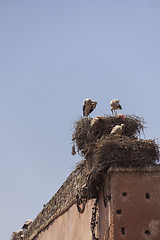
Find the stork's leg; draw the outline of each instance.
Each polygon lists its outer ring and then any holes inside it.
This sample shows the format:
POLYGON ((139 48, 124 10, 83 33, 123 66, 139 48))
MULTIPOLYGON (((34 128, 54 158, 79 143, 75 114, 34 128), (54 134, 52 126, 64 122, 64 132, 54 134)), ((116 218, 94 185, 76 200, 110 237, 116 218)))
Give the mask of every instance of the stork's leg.
POLYGON ((113 116, 114 114, 114 109, 111 110, 112 114, 113 116))

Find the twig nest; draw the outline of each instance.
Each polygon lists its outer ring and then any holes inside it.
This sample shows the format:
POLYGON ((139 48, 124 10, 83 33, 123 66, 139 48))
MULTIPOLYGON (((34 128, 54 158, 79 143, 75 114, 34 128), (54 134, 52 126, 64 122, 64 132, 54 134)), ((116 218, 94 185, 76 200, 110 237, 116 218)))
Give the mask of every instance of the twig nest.
POLYGON ((102 138, 96 143, 94 148, 92 152, 93 156, 93 161, 96 165, 100 163, 101 165, 101 163, 109 167, 112 165, 116 166, 125 167, 137 167, 151 165, 155 164, 157 160, 158 162, 159 156, 159 151, 158 146, 155 142, 154 140, 139 140, 132 138, 130 138, 125 136, 121 136, 109 135, 111 136, 106 136, 102 138))
POLYGON ((125 118, 120 115, 119 117, 108 116, 102 117, 104 116, 99 116, 95 118, 83 118, 80 120, 76 122, 74 127, 75 129, 73 134, 72 137, 73 142, 75 142, 77 147, 77 150, 80 151, 83 156, 91 149, 94 148, 95 142, 101 138, 101 137, 109 135, 112 129, 117 125, 125 124, 125 136, 137 138, 135 137, 138 137, 143 129, 144 120, 136 116, 131 116, 129 115, 125 117, 125 118))

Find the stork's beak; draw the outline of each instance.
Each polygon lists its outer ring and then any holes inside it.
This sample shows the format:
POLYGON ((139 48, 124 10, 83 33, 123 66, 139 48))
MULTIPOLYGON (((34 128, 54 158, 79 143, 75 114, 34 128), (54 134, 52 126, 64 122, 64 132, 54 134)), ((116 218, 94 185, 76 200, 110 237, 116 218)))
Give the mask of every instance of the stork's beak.
POLYGON ((125 116, 123 114, 122 117, 123 121, 125 121, 125 116))
POLYGON ((125 116, 123 114, 119 114, 118 117, 120 118, 121 117, 124 122, 125 120, 125 116))

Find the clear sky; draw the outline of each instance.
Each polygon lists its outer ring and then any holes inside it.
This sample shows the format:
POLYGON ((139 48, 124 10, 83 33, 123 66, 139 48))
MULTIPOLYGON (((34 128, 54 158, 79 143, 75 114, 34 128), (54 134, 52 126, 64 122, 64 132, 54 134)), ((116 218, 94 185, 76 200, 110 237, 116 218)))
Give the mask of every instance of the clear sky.
POLYGON ((160 0, 155 0, 66 0, 0 0, 0 143, 0 240, 9 239, 12 232, 20 229, 27 218, 34 219, 63 183, 67 177, 74 169, 81 156, 71 156, 73 124, 82 116, 82 103, 88 97, 98 102, 97 106, 91 116, 95 117, 99 115, 111 114, 109 104, 112 99, 120 99, 124 114, 135 114, 145 119, 146 123, 145 138, 159 138, 160 134, 159 122, 160 116, 159 106, 160 80, 160 0))

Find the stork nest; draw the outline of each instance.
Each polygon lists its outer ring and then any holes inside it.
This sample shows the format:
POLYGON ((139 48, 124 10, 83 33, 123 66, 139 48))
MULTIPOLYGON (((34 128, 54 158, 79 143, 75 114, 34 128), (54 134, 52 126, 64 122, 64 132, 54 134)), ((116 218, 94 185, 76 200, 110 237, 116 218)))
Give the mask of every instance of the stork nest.
POLYGON ((159 161, 159 148, 157 144, 156 144, 154 140, 139 140, 131 138, 124 136, 115 136, 109 135, 111 136, 105 136, 100 139, 96 142, 95 147, 87 155, 87 160, 89 159, 91 160, 90 165, 90 170, 88 173, 88 179, 87 184, 93 196, 98 188, 100 182, 104 180, 105 172, 112 166, 119 167, 123 167, 127 168, 132 167, 140 168, 157 164, 159 161))
POLYGON ((110 134, 110 133, 112 129, 115 125, 125 124, 125 136, 131 137, 133 138, 137 138, 143 130, 144 128, 144 121, 143 119, 136 116, 127 115, 126 117, 125 115, 125 121, 121 116, 117 117, 109 116, 93 118, 83 118, 75 123, 74 128, 74 132, 72 136, 72 139, 77 148, 78 153, 80 151, 83 156, 84 156, 93 148, 95 144, 100 138, 110 134))
POLYGON ((139 168, 143 167, 157 164, 159 160, 159 148, 154 140, 143 140, 138 138, 144 129, 144 120, 136 116, 127 115, 124 120, 123 116, 116 117, 110 116, 92 118, 83 118, 75 123, 75 127, 73 135, 73 144, 77 146, 77 151, 81 153, 84 158, 87 171, 87 184, 89 189, 92 196, 96 196, 96 189, 98 189, 99 183, 104 179, 105 173, 111 166, 120 167, 134 167, 139 168), (123 136, 117 135, 110 135, 112 128, 116 125, 120 125, 125 124, 125 132, 123 136))
POLYGON ((158 162, 159 156, 159 148, 157 144, 156 144, 154 140, 139 140, 132 138, 131 138, 124 136, 115 136, 110 135, 108 136, 103 137, 97 141, 93 150, 92 149, 93 157, 93 161, 96 162, 98 158, 98 161, 96 165, 99 164, 104 164, 109 166, 110 167, 112 165, 120 167, 137 167, 155 164, 157 160, 158 162))

